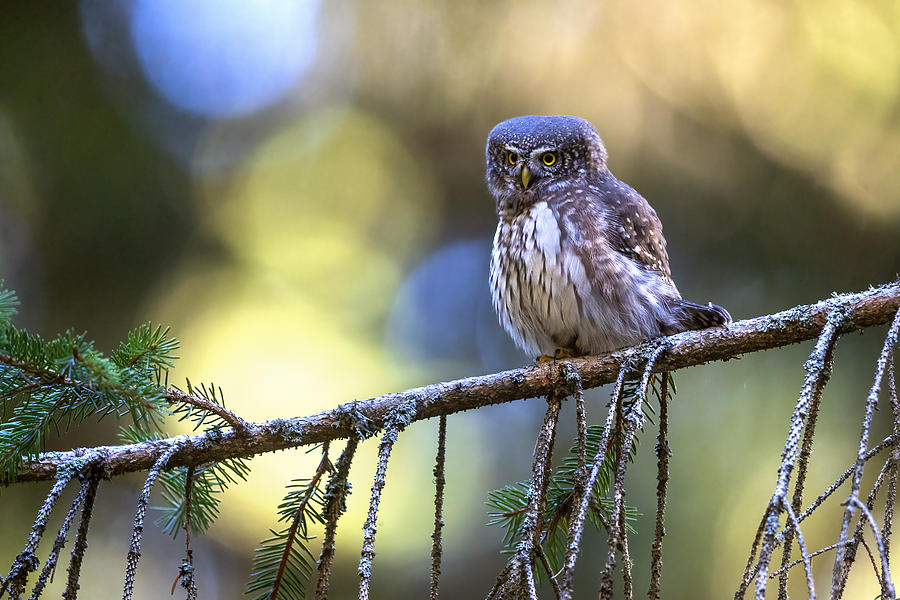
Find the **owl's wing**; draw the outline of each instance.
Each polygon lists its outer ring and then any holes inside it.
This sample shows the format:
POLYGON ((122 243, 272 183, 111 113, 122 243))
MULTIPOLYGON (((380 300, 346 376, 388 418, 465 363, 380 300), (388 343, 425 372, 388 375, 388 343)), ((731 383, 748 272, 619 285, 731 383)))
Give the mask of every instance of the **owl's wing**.
POLYGON ((662 225, 655 211, 645 199, 634 189, 611 176, 592 188, 596 190, 601 204, 606 208, 606 218, 609 222, 605 232, 610 244, 614 249, 648 269, 659 273, 671 283, 671 275, 665 240, 662 231, 662 225))

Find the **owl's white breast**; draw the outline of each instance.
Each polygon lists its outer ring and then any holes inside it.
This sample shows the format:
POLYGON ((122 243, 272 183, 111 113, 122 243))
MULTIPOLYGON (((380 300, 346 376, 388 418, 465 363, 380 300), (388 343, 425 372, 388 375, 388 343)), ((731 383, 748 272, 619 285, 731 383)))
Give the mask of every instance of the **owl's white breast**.
POLYGON ((577 255, 563 247, 563 238, 556 214, 546 202, 539 202, 516 216, 509 222, 501 219, 495 237, 491 263, 491 286, 494 304, 503 326, 520 347, 533 354, 553 354, 556 349, 571 344, 578 335, 581 321, 581 304, 591 296, 591 286, 586 276, 584 267, 577 255))

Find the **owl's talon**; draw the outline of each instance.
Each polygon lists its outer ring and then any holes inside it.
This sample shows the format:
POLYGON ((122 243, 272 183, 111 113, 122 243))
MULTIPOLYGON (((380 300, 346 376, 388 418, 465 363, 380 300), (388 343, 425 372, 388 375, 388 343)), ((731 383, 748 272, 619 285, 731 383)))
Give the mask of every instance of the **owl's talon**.
POLYGON ((576 358, 576 355, 571 349, 567 348, 557 348, 555 352, 554 360, 560 360, 572 358, 576 358))
POLYGON ((551 362, 555 360, 554 356, 545 355, 541 355, 536 358, 536 362, 540 364, 545 364, 543 363, 551 362))

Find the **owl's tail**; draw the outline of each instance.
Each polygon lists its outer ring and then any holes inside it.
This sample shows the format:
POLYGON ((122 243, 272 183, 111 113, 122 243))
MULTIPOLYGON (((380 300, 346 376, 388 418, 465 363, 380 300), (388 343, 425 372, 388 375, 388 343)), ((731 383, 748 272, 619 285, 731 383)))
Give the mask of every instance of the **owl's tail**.
POLYGON ((671 307, 671 313, 674 323, 670 331, 662 331, 667 335, 682 331, 703 329, 718 326, 726 325, 732 322, 732 318, 725 308, 711 303, 705 305, 679 299, 671 307))

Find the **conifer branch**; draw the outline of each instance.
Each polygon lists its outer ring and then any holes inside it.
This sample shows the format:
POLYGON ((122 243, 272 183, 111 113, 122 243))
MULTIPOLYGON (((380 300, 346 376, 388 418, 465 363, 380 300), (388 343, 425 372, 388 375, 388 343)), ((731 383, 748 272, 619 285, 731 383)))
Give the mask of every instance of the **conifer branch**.
MULTIPOLYGON (((232 431, 216 431, 177 438, 180 444, 172 456, 170 466, 197 465, 348 437, 354 432, 371 432, 383 428, 387 417, 402 404, 408 407, 411 422, 484 406, 549 395, 564 384, 566 374, 559 364, 546 364, 431 385, 348 404, 311 416, 247 424, 247 435, 232 431)), ((677 334, 666 339, 667 348, 655 365, 654 372, 670 371, 816 338, 821 332, 831 311, 840 310, 844 316, 839 331, 845 333, 889 322, 900 306, 900 283, 891 283, 860 293, 838 295, 815 304, 800 306, 778 313, 738 322, 725 327, 677 334)), ((633 369, 640 369, 661 341, 656 341, 607 354, 569 360, 580 375, 585 389, 599 386, 614 380, 623 364, 631 364, 633 369)), ((176 437, 130 445, 101 447, 107 456, 106 468, 111 476, 149 469, 158 457, 176 444, 176 437)), ((5 483, 52 479, 60 466, 68 463, 85 450, 45 452, 25 463, 5 483)))

